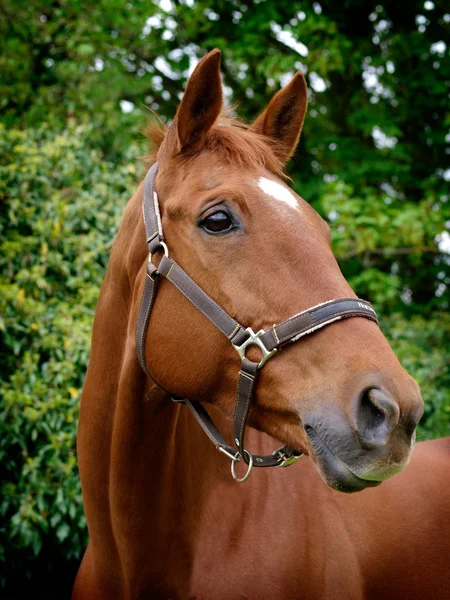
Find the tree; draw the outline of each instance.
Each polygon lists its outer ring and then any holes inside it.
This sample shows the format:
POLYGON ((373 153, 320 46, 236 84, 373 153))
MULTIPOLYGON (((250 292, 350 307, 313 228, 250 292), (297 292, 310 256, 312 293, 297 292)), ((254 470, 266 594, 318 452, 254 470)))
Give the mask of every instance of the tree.
POLYGON ((450 64, 447 45, 450 14, 442 0, 408 2, 357 0, 311 2, 279 0, 161 0, 151 3, 141 0, 29 0, 0 1, 0 264, 0 331, 0 486, 0 562, 9 567, 2 583, 6 597, 16 597, 11 580, 24 588, 24 568, 35 588, 58 553, 57 570, 80 554, 85 539, 74 451, 78 397, 88 357, 90 328, 98 289, 125 199, 135 190, 138 155, 145 153, 146 143, 138 133, 147 118, 153 118, 146 105, 168 120, 173 117, 190 70, 203 54, 215 47, 221 48, 226 97, 242 118, 253 119, 297 69, 306 73, 309 90, 309 109, 299 149, 289 168, 296 190, 331 222, 334 249, 346 277, 359 295, 372 301, 382 317, 381 324, 406 368, 419 380, 427 407, 418 435, 423 438, 448 434, 450 421, 449 285, 450 281, 449 114, 448 103, 450 64))

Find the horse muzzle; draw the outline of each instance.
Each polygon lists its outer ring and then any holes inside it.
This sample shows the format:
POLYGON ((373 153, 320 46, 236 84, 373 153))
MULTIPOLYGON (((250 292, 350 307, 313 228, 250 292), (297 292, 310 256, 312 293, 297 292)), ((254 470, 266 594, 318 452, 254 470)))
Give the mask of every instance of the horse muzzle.
POLYGON ((321 414, 305 415, 304 426, 311 450, 311 455, 323 479, 334 489, 349 493, 376 486, 386 479, 400 472, 408 464, 415 441, 415 428, 422 412, 410 410, 406 417, 401 417, 397 403, 387 394, 378 388, 372 388, 361 393, 354 406, 350 418, 335 408, 321 414))

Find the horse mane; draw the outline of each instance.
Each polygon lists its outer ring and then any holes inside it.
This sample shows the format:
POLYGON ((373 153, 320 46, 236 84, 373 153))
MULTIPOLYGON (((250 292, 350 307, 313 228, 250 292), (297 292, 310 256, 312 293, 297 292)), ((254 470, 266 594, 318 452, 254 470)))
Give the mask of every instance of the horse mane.
MULTIPOLYGON (((266 137, 252 130, 250 126, 224 112, 216 123, 207 134, 204 148, 218 155, 232 166, 239 168, 245 167, 255 171, 265 168, 271 172, 283 178, 288 178, 285 172, 285 165, 277 155, 277 148, 278 144, 266 137)), ((155 115, 157 119, 149 120, 144 130, 144 134, 148 139, 150 146, 150 154, 145 157, 146 164, 153 164, 156 160, 157 153, 168 131, 168 127, 155 115)), ((193 157, 188 155, 188 159, 193 157)))

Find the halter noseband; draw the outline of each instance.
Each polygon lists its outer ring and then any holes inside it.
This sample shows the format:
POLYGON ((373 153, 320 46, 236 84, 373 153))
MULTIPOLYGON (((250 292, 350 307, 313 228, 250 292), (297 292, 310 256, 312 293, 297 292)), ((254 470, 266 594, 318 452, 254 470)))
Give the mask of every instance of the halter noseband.
POLYGON ((164 242, 158 200, 154 185, 159 163, 155 163, 148 172, 144 181, 142 208, 149 252, 146 275, 137 324, 136 335, 137 356, 144 372, 151 378, 145 359, 145 339, 160 276, 164 276, 227 337, 241 358, 233 425, 234 448, 227 443, 200 402, 171 396, 173 401, 187 405, 206 434, 218 450, 230 458, 233 478, 239 482, 246 481, 253 467, 286 467, 297 461, 302 456, 289 446, 283 446, 269 455, 253 455, 243 446, 249 408, 253 398, 258 371, 277 350, 288 343, 294 342, 336 321, 353 317, 363 317, 378 323, 377 315, 369 303, 359 299, 335 299, 317 305, 299 313, 266 331, 261 330, 254 334, 251 328, 244 328, 195 283, 183 269, 169 257, 168 248, 164 242), (259 362, 250 361, 246 356, 246 348, 251 345, 257 345, 263 355, 259 362), (249 467, 243 477, 237 478, 234 465, 242 458, 249 467), (152 262, 152 254, 162 247, 164 254, 157 268, 152 262))

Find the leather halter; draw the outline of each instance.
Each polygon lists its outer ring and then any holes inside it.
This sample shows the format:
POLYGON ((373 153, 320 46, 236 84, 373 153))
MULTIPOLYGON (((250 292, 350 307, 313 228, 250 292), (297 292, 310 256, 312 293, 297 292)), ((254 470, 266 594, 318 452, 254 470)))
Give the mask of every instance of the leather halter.
POLYGON ((144 181, 142 208, 149 252, 146 275, 137 324, 136 335, 137 356, 144 372, 151 378, 145 359, 145 339, 160 276, 165 277, 227 337, 241 358, 233 425, 234 448, 227 443, 200 402, 171 395, 173 401, 187 405, 206 434, 218 449, 232 460, 232 477, 239 482, 247 480, 252 467, 286 467, 302 456, 289 446, 283 446, 269 455, 253 455, 243 446, 249 408, 253 398, 258 372, 269 358, 284 345, 298 340, 336 321, 353 317, 363 317, 378 323, 377 315, 369 303, 359 299, 335 299, 319 304, 297 314, 266 331, 261 330, 254 334, 251 328, 244 328, 196 284, 176 262, 169 258, 168 248, 164 242, 157 194, 154 187, 159 163, 155 163, 148 172, 144 181), (249 345, 257 345, 263 355, 259 362, 250 361, 245 355, 249 345), (236 477, 235 464, 242 458, 248 466, 246 474, 241 478, 236 477), (157 268, 152 262, 152 253, 163 248, 164 254, 157 268))

